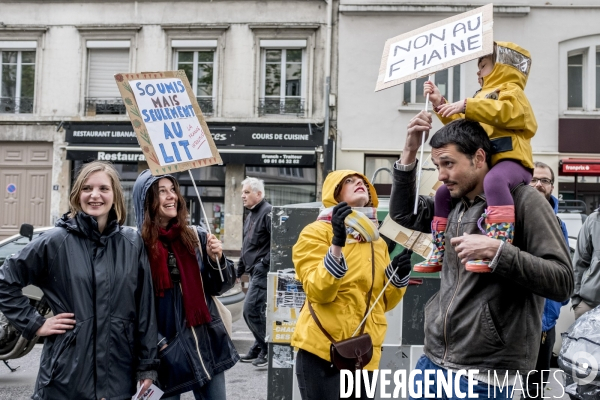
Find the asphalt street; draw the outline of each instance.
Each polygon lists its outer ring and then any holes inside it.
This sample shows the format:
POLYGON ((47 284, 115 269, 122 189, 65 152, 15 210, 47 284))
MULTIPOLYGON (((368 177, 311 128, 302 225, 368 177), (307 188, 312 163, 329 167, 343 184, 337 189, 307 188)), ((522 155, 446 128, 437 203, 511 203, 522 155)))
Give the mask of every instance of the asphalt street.
MULTIPOLYGON (((38 344, 28 355, 20 359, 8 362, 12 368, 18 367, 17 371, 12 372, 0 362, 0 400, 26 400, 31 398, 37 374, 42 345, 38 344)), ((267 400, 267 367, 261 368, 254 367, 249 363, 238 362, 233 368, 226 372, 227 392, 229 399, 267 400)), ((233 341, 238 351, 241 355, 246 352, 252 344, 253 338, 242 317, 233 324, 233 341)), ((193 400, 194 396, 190 392, 181 396, 181 400, 193 400)))

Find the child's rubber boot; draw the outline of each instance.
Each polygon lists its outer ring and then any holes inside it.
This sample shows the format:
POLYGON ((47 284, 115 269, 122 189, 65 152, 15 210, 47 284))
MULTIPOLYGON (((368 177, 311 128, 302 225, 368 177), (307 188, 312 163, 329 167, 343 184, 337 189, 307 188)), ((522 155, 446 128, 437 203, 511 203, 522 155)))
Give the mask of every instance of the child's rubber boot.
MULTIPOLYGON (((478 222, 479 228, 489 237, 507 242, 512 243, 514 236, 514 227, 515 219, 514 206, 489 206, 478 222), (485 232, 482 227, 481 222, 485 218, 486 227, 485 232)), ((489 265, 492 260, 486 259, 483 260, 478 260, 468 261, 466 265, 466 270, 471 272, 482 273, 488 273, 492 271, 489 265)))
POLYGON ((427 260, 414 265, 413 271, 421 273, 433 273, 441 271, 442 267, 445 249, 445 232, 447 224, 447 218, 439 217, 435 216, 431 225, 433 240, 433 248, 427 260))

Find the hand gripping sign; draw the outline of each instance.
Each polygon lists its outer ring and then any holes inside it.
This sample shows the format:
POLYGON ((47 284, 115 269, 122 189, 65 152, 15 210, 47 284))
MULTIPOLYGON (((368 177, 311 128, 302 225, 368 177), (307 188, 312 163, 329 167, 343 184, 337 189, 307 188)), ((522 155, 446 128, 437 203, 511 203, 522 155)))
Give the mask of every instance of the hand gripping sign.
POLYGON ((153 175, 158 175, 183 171, 199 167, 222 163, 221 159, 184 71, 174 71, 143 73, 120 73, 115 75, 116 81, 141 147, 153 175))

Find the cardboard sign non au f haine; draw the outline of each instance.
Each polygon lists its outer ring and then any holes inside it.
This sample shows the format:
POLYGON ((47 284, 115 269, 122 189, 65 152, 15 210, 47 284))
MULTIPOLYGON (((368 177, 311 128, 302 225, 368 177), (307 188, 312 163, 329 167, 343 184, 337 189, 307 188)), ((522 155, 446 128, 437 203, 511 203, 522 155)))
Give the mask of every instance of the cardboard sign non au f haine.
POLYGON ((146 73, 119 73, 114 76, 141 147, 153 175, 185 171, 190 169, 222 163, 221 159, 184 70, 146 73))
POLYGON ((493 4, 487 5, 423 27, 387 40, 384 49, 375 91, 382 90, 472 60, 493 53, 493 4))

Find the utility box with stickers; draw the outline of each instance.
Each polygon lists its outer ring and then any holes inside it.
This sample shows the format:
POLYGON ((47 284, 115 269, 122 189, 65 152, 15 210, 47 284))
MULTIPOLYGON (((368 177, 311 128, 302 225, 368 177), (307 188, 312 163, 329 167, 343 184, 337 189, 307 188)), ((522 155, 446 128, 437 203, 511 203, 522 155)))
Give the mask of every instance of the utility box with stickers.
MULTIPOLYGON (((292 249, 304 227, 316 220, 322 205, 316 202, 284 206, 273 206, 272 211, 271 262, 267 290, 267 340, 269 347, 268 382, 267 400, 300 400, 294 369, 294 350, 290 345, 297 318, 304 303, 305 296, 301 282, 295 279, 295 273, 292 257, 292 249)), ((382 349, 380 368, 394 370, 405 369, 409 373, 422 353, 424 338, 424 304, 440 289, 439 274, 420 274, 412 272, 409 286, 402 300, 397 307, 386 313, 388 326, 382 349)), ((426 241, 417 233, 411 234, 396 226, 390 230, 391 223, 387 216, 389 203, 387 198, 379 198, 378 217, 380 222, 386 221, 386 229, 380 229, 393 239, 403 242, 423 241, 421 254, 428 251, 426 241), (400 236, 409 236, 409 240, 401 241, 400 236)), ((392 258, 403 250, 402 246, 382 235, 386 241, 392 258)), ((422 256, 415 252, 412 259, 413 265, 423 260, 422 256)))

